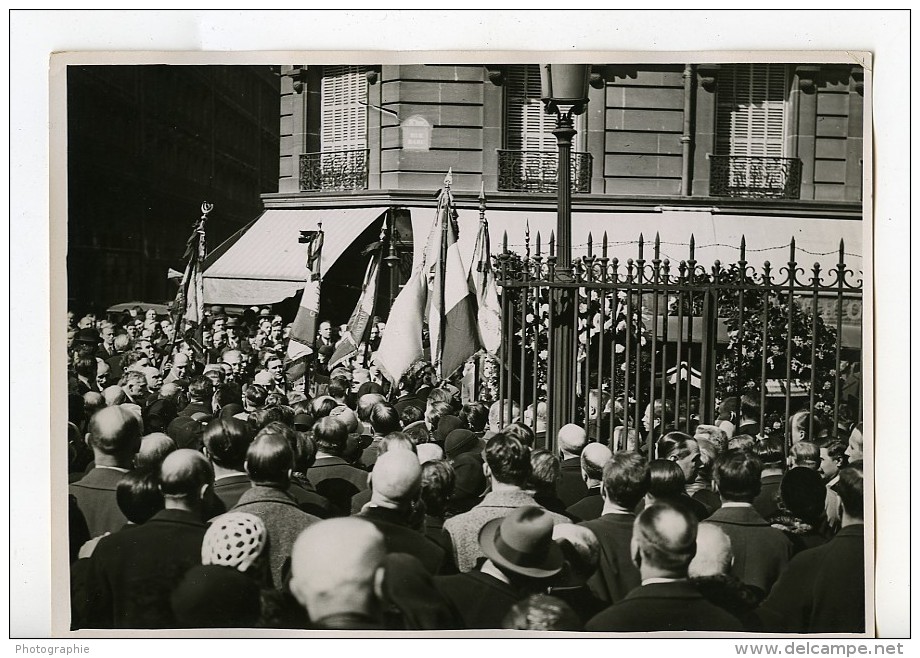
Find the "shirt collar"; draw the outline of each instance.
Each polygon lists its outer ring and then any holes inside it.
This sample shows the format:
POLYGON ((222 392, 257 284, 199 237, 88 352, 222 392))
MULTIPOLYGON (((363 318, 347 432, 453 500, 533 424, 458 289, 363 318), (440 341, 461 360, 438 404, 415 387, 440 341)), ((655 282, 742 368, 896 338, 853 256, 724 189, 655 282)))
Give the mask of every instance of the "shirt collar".
POLYGON ((510 581, 507 576, 498 569, 491 560, 486 559, 480 568, 481 572, 505 583, 511 585, 510 581))
POLYGON ((643 586, 652 584, 665 583, 669 583, 686 581, 686 578, 674 578, 654 577, 642 580, 641 585, 643 586))
POLYGON ((128 473, 129 469, 119 467, 111 466, 99 465, 95 465, 95 468, 100 469, 104 469, 117 471, 123 473, 128 473))
POLYGON ((752 508, 753 506, 751 503, 735 501, 723 501, 721 507, 724 508, 733 508, 731 507, 740 508, 752 508))
POLYGON ((604 505, 602 511, 602 515, 613 514, 632 514, 632 511, 622 507, 619 505, 608 500, 605 500, 604 505))

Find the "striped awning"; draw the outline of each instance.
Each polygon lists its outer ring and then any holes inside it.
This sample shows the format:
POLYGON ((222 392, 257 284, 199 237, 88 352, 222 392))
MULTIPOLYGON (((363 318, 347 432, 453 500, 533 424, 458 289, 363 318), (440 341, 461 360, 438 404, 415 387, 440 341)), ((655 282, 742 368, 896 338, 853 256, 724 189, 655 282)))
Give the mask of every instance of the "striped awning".
POLYGON ((338 209, 269 209, 240 236, 234 236, 235 242, 207 267, 204 273, 204 298, 207 303, 246 305, 275 303, 292 296, 304 286, 306 271, 306 246, 299 241, 301 231, 318 229, 321 222, 324 235, 320 270, 324 276, 349 246, 376 220, 386 212, 386 207, 338 209))

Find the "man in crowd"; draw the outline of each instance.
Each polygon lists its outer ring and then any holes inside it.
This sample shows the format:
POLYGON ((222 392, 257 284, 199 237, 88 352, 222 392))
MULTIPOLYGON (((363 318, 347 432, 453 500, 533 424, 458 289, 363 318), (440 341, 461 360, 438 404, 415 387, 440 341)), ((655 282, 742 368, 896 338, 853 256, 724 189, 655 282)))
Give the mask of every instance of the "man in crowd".
POLYGON ((396 449, 387 451, 378 458, 373 472, 370 476, 371 500, 357 516, 372 522, 384 536, 388 553, 406 553, 419 559, 431 574, 444 573, 450 569, 450 557, 433 541, 413 528, 413 524, 417 525, 423 512, 418 506, 421 481, 421 467, 417 456, 412 451, 396 449))
POLYGON ((204 523, 205 501, 213 484, 213 473, 208 462, 201 454, 191 450, 180 449, 167 456, 160 468, 160 487, 165 500, 165 508, 143 524, 129 530, 115 533, 100 540, 92 555, 87 579, 88 603, 86 616, 88 628, 142 629, 175 628, 177 624, 170 607, 170 595, 186 570, 201 563, 201 547, 206 528, 204 523))
POLYGON ((290 591, 307 613, 312 628, 326 630, 370 630, 383 628, 383 610, 385 605, 382 601, 383 563, 386 556, 385 538, 371 522, 356 518, 342 518, 322 521, 311 526, 298 537, 292 550, 290 591))
POLYGON ((791 541, 779 530, 772 527, 754 508, 752 504, 760 490, 760 473, 763 466, 757 457, 740 450, 732 450, 718 458, 714 473, 715 483, 723 505, 706 519, 706 523, 716 523, 731 539, 735 557, 732 573, 744 583, 759 588, 764 594, 768 593, 792 556, 793 548, 791 541))
MULTIPOLYGON (((485 451, 484 474, 491 479, 491 490, 480 503, 469 511, 450 518, 444 524, 444 529, 449 532, 456 551, 456 564, 461 572, 471 571, 483 555, 478 539, 480 530, 488 521, 508 515, 513 509, 523 506, 540 506, 535 502, 533 492, 525 489, 531 472, 530 450, 517 439, 500 433, 487 440, 485 451)), ((547 512, 556 523, 567 523, 570 519, 552 512, 547 512)))
POLYGON ((864 486, 862 462, 857 461, 841 470, 836 489, 842 502, 842 527, 835 537, 824 545, 803 551, 795 556, 781 576, 758 612, 767 630, 786 633, 863 633, 866 629, 864 535, 864 486))
POLYGON ((269 558, 272 582, 275 588, 281 590, 283 583, 283 567, 299 534, 320 519, 303 511, 289 491, 295 456, 292 447, 282 435, 272 433, 267 427, 256 436, 246 453, 245 468, 253 486, 241 495, 233 511, 253 514, 264 521, 269 537, 269 558))
POLYGON ((742 631, 741 624, 735 617, 706 600, 688 580, 688 568, 696 552, 697 521, 685 507, 656 502, 641 513, 635 522, 630 548, 634 562, 640 571, 642 584, 630 592, 624 599, 601 612, 587 623, 585 629, 591 631, 644 632, 658 630, 683 631, 742 631))
POLYGON ((643 456, 635 452, 618 452, 612 456, 603 469, 602 493, 604 500, 602 514, 597 518, 580 524, 595 533, 600 547, 600 557, 597 571, 588 581, 589 588, 595 596, 609 603, 615 603, 640 584, 640 574, 632 559, 630 546, 635 518, 634 511, 649 489, 649 469, 643 456))
POLYGON ((585 446, 580 456, 581 475, 587 489, 587 493, 585 497, 567 508, 566 513, 577 521, 586 521, 595 519, 602 515, 605 501, 602 491, 603 475, 604 467, 612 456, 611 450, 601 443, 590 443, 585 446))
POLYGON ((510 511, 507 516, 494 518, 481 527, 477 535, 478 550, 486 558, 477 570, 435 579, 437 588, 452 605, 464 628, 500 628, 504 617, 516 602, 546 588, 549 579, 561 571, 564 561, 561 549, 553 540, 553 529, 555 521, 547 510, 534 506, 523 506, 510 511))
POLYGON ((587 444, 587 435, 583 427, 575 424, 566 424, 559 429, 557 436, 560 454, 561 468, 561 478, 557 486, 557 495, 566 507, 573 505, 588 494, 588 490, 582 475, 581 464, 581 454, 587 444))
POLYGON ((347 515, 351 507, 351 500, 353 496, 367 488, 367 473, 351 465, 343 458, 348 444, 348 434, 346 426, 336 418, 326 417, 318 420, 313 428, 313 436, 317 449, 315 462, 308 471, 307 475, 319 494, 327 499, 336 509, 339 515, 347 515))
POLYGON ((139 449, 141 440, 140 424, 134 414, 120 406, 110 406, 99 411, 90 420, 87 441, 93 452, 95 466, 80 480, 70 485, 69 491, 75 498, 86 520, 91 538, 119 530, 127 521, 116 502, 115 492, 122 475, 132 468, 134 458, 139 449))
POLYGON ((213 399, 213 384, 209 378, 202 376, 193 380, 189 385, 188 391, 190 398, 190 402, 185 408, 180 411, 178 415, 183 416, 192 416, 199 413, 211 416, 213 413, 212 403, 213 399))

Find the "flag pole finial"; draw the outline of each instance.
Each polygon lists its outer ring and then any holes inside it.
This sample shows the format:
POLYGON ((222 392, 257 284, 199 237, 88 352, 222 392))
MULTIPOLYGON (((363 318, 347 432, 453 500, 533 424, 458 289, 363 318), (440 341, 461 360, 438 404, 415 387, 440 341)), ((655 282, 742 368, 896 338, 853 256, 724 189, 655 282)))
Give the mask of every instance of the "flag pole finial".
POLYGON ((445 177, 444 181, 444 185, 448 190, 451 188, 452 184, 452 166, 448 171, 446 176, 445 177))

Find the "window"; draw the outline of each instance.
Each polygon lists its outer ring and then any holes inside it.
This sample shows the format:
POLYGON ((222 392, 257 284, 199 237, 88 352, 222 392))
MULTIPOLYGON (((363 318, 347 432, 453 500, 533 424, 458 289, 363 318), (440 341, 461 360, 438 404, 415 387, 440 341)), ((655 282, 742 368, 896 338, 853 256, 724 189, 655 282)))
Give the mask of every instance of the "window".
POLYGON ((719 72, 718 93, 716 153, 720 155, 743 156, 762 156, 785 157, 785 133, 787 82, 785 64, 739 64, 735 65, 723 65, 719 72))
POLYGON ((367 101, 367 80, 364 66, 324 66, 320 89, 320 151, 300 154, 300 190, 305 191, 320 191, 366 189, 368 176, 367 101))
MULTIPOLYGON (((558 147, 556 138, 552 132, 555 126, 555 115, 546 113, 541 98, 540 69, 538 65, 513 65, 505 68, 504 149, 498 150, 499 170, 498 189, 504 190, 549 193, 556 192, 558 173, 558 147)), ((583 152, 586 141, 584 115, 575 116, 574 127, 577 132, 572 147, 571 179, 573 191, 587 193, 590 189, 592 167, 590 154, 583 152)))
MULTIPOLYGON (((555 116, 545 112, 541 97, 540 69, 538 65, 516 65, 507 67, 505 77, 506 99, 505 124, 505 138, 506 148, 516 150, 557 151, 556 139, 552 132, 555 126, 555 116)), ((575 116, 576 142, 572 149, 578 149, 580 144, 584 144, 583 115, 575 116)))
POLYGON ((367 81, 363 68, 356 66, 326 66, 324 70, 321 91, 322 106, 321 117, 321 148, 323 152, 363 149, 367 149, 367 81))
POLYGON ((715 148, 710 157, 710 196, 799 198, 801 181, 801 160, 786 156, 786 99, 788 95, 788 83, 786 66, 782 64, 737 64, 723 66, 719 69, 715 148))

